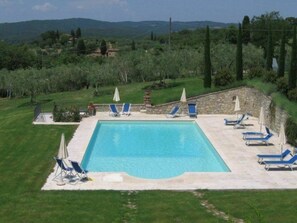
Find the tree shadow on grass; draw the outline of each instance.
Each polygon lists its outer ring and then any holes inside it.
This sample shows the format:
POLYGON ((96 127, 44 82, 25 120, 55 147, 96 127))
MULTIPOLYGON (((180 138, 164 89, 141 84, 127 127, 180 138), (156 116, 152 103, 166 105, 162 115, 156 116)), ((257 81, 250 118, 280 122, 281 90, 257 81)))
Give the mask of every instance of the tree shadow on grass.
POLYGON ((18 108, 33 107, 39 104, 41 105, 46 104, 53 101, 53 99, 42 99, 44 100, 40 100, 36 102, 32 103, 29 101, 19 105, 18 108))
POLYGON ((159 82, 161 81, 157 82, 155 82, 142 88, 144 90, 159 90, 171 88, 178 87, 182 85, 183 84, 179 82, 167 83, 164 81, 159 82))

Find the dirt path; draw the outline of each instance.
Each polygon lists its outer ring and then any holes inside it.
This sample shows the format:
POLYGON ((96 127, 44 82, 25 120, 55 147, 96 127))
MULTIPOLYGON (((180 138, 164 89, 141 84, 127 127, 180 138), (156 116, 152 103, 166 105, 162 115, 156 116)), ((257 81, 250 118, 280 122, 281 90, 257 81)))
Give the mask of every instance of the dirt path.
POLYGON ((229 222, 238 223, 244 223, 244 220, 236 218, 227 214, 224 212, 220 211, 212 204, 208 202, 209 201, 203 198, 204 194, 201 192, 194 191, 193 194, 194 196, 198 198, 200 203, 207 211, 208 212, 217 217, 225 220, 229 222))

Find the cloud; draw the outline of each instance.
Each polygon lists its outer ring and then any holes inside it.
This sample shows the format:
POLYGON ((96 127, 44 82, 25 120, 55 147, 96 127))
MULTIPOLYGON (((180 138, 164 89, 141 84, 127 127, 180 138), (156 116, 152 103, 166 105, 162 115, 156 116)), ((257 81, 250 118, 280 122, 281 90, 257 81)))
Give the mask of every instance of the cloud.
POLYGON ((47 2, 42 5, 36 5, 31 8, 36 11, 46 12, 51 11, 56 9, 57 8, 53 5, 47 2))

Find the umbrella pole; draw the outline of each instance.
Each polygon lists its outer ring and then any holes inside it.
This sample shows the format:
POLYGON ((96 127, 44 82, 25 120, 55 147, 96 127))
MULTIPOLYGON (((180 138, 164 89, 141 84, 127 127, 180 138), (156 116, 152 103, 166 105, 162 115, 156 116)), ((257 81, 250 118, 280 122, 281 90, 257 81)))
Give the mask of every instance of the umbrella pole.
POLYGON ((185 102, 182 102, 182 111, 181 116, 184 117, 185 116, 185 112, 184 112, 186 105, 185 107, 185 102))
POLYGON ((60 173, 60 177, 57 183, 58 186, 62 186, 66 184, 65 183, 63 180, 62 171, 61 167, 60 169, 61 169, 60 173))

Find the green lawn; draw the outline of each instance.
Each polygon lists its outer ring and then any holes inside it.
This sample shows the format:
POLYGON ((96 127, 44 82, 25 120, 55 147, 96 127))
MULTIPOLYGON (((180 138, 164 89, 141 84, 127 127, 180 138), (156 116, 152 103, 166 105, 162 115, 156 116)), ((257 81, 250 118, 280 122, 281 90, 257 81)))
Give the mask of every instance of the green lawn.
POLYGON ((253 87, 263 92, 264 94, 269 95, 272 97, 274 103, 279 107, 285 110, 291 115, 293 119, 297 122, 297 103, 295 102, 290 101, 287 97, 277 91, 276 85, 269 83, 264 82, 259 80, 249 80, 248 82, 247 80, 247 85, 253 87))
MULTIPOLYGON (((28 103, 29 99, 16 99, 10 100, 0 99, 0 182, 0 222, 112 222, 226 222, 221 219, 207 212, 200 202, 202 198, 198 198, 190 192, 158 191, 127 192, 113 191, 40 191, 55 163, 52 157, 57 154, 61 133, 65 132, 66 140, 70 140, 75 130, 76 126, 32 126, 33 106, 28 103)), ((206 194, 203 199, 207 199, 219 209, 231 216, 244 219, 250 222, 295 222, 295 207, 297 196, 297 190, 276 191, 201 191, 206 194)), ((101 97, 92 97, 93 89, 40 96, 36 99, 42 102, 45 109, 51 110, 54 101, 60 104, 86 106, 90 100, 96 103, 110 103, 114 87, 100 89, 105 95, 101 97)), ((179 99, 183 87, 187 88, 188 95, 201 94, 201 80, 197 79, 176 80, 182 84, 172 90, 153 91, 154 103, 166 101, 170 99, 179 99)), ((143 87, 148 84, 133 84, 128 86, 119 86, 120 93, 124 101, 130 101, 134 103, 142 103, 143 87)))
MULTIPOLYGON (((98 103, 112 103, 115 86, 110 86, 108 87, 104 87, 98 88, 99 96, 94 96, 94 89, 92 88, 78 91, 58 93, 47 95, 42 95, 37 98, 40 103, 42 103, 42 107, 46 110, 51 111, 53 107, 53 102, 63 105, 76 105, 80 107, 86 107, 89 102, 98 103)), ((201 78, 190 78, 186 79, 178 79, 174 81, 170 80, 166 80, 166 83, 174 85, 175 87, 159 90, 152 90, 152 104, 158 104, 176 100, 179 100, 182 93, 183 86, 186 88, 186 92, 188 97, 204 93, 205 92, 213 90, 211 89, 206 91, 203 87, 203 82, 201 78)), ((135 104, 139 103, 143 103, 144 89, 152 83, 133 83, 133 84, 117 86, 120 94, 121 102, 130 102, 135 104)), ((1 110, 1 104, 0 107, 1 110)))

